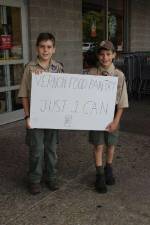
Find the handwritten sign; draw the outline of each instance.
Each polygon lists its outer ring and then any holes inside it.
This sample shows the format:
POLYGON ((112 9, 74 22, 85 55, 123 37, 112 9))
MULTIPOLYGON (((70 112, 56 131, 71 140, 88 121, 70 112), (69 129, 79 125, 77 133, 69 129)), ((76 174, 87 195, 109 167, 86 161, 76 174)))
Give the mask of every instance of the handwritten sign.
POLYGON ((52 128, 56 129, 87 130, 105 130, 106 126, 113 120, 114 114, 117 86, 118 78, 110 76, 100 76, 88 75, 70 74, 47 73, 43 73, 39 75, 32 74, 31 110, 30 108, 31 118, 31 128, 52 128))

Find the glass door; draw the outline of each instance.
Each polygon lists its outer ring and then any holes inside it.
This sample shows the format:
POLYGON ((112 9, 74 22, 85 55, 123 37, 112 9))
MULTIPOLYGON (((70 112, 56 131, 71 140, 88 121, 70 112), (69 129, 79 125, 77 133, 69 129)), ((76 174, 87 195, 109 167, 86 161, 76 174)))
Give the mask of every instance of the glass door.
POLYGON ((27 45, 27 32, 25 22, 26 15, 25 17, 26 10, 25 7, 25 1, 7 1, 7 4, 5 4, 5 1, 0 1, 0 125, 5 123, 14 121, 22 117, 22 106, 19 98, 17 97, 18 93, 19 85, 21 81, 21 77, 23 73, 24 64, 26 63, 28 58, 27 45))
POLYGON ((128 0, 84 0, 82 1, 83 29, 83 44, 82 48, 83 60, 83 73, 87 73, 88 69, 96 65, 97 63, 96 50, 98 45, 101 41, 106 39, 112 41, 118 53, 117 55, 120 56, 122 51, 124 51, 127 47, 128 32, 127 25, 128 27, 127 20, 127 12, 128 0), (125 28, 126 25, 126 32, 124 32, 125 28))
POLYGON ((108 3, 108 39, 112 41, 115 46, 117 51, 123 51, 124 49, 123 36, 124 38, 124 0, 109 0, 108 3))
POLYGON ((94 1, 88 0, 83 0, 82 2, 82 6, 83 34, 83 43, 82 47, 83 63, 83 73, 87 73, 89 68, 95 66, 96 66, 97 62, 96 52, 99 42, 105 39, 106 33, 106 1, 104 0, 99 1, 97 0, 92 0, 94 1))

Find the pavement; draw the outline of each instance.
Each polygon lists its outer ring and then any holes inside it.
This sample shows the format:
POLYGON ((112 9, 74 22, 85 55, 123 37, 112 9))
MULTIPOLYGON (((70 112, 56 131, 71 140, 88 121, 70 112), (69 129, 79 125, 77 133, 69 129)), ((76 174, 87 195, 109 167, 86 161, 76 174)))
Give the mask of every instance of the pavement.
POLYGON ((25 134, 24 121, 20 121, 4 125, 0 127, 0 150, 1 154, 0 161, 0 225, 150 225, 150 139, 150 97, 136 101, 130 100, 130 108, 124 114, 121 125, 120 139, 116 151, 114 162, 114 170, 116 177, 116 185, 108 188, 108 193, 104 194, 100 194, 95 191, 93 187, 95 176, 95 169, 93 164, 92 147, 88 142, 88 131, 60 131, 60 142, 58 150, 59 163, 58 164, 58 171, 61 185, 60 189, 54 192, 49 191, 43 182, 42 187, 42 193, 38 195, 34 196, 28 193, 27 186, 28 150, 24 142, 25 134))

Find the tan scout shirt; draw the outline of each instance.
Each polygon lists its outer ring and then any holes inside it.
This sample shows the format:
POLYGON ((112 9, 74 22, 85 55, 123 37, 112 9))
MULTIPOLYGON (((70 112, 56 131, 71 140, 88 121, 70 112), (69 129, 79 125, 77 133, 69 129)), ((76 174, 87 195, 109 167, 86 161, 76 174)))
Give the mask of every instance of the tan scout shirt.
POLYGON ((25 68, 19 92, 18 97, 29 97, 30 100, 31 92, 31 84, 32 72, 36 71, 36 69, 38 69, 42 70, 46 72, 58 73, 62 73, 63 71, 63 66, 59 63, 53 60, 51 60, 51 61, 48 68, 46 69, 43 68, 40 64, 39 60, 37 59, 38 60, 29 62, 25 68))
POLYGON ((88 74, 97 75, 104 75, 117 76, 118 78, 117 94, 116 101, 117 108, 127 108, 129 106, 128 103, 128 97, 126 84, 125 77, 122 71, 119 70, 115 68, 114 64, 111 64, 111 65, 107 70, 104 68, 100 66, 101 67, 95 68, 91 68, 88 73, 88 74))

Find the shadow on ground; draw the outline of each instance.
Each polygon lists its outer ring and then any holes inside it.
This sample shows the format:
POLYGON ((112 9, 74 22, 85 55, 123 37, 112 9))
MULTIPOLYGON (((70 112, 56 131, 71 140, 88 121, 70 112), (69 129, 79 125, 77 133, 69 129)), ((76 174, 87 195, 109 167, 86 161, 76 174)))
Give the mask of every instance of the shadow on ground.
POLYGON ((1 151, 0 164, 0 224, 5 225, 98 225, 150 225, 150 219, 149 211, 150 207, 150 181, 149 177, 150 165, 150 115, 150 109, 149 98, 141 101, 131 101, 129 109, 125 113, 121 125, 121 136, 116 150, 115 165, 114 169, 116 176, 117 184, 113 187, 108 187, 108 193, 103 195, 96 193, 93 187, 95 175, 92 154, 92 147, 87 143, 88 136, 88 132, 84 131, 60 131, 60 141, 58 151, 59 160, 58 169, 61 186, 60 190, 51 193, 47 188, 43 182, 42 186, 42 193, 37 196, 30 195, 27 190, 27 181, 26 177, 28 165, 28 150, 24 143, 25 134, 24 121, 20 121, 15 123, 5 125, 0 127, 0 141, 1 145, 0 150, 1 151))
POLYGON ((124 131, 138 134, 150 136, 150 100, 150 96, 149 96, 137 101, 131 99, 130 102, 130 106, 129 108, 125 110, 121 124, 121 130, 124 131))

